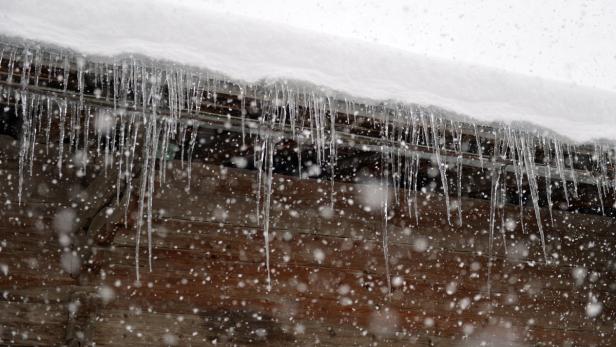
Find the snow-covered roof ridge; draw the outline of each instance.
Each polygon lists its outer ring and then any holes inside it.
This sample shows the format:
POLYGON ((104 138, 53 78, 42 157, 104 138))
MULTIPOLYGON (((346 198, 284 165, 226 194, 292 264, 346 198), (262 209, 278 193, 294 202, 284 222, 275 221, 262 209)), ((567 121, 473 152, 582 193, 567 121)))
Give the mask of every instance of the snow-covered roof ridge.
POLYGON ((53 1, 23 0, 0 3, 0 34, 34 40, 69 48, 87 55, 111 56, 120 54, 133 53, 216 71, 232 78, 250 83, 265 79, 303 81, 356 97, 374 100, 393 100, 401 102, 436 106, 486 122, 530 124, 553 131, 578 142, 616 138, 616 93, 539 79, 476 66, 472 66, 419 56, 382 46, 289 28, 238 16, 223 15, 188 2, 173 4, 165 0, 124 2, 117 0, 77 4, 68 0, 53 1))

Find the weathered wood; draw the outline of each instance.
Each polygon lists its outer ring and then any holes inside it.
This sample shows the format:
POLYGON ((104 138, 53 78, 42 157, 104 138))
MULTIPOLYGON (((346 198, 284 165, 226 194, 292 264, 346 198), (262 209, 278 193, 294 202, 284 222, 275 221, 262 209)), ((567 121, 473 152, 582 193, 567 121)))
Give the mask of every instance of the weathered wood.
MULTIPOLYGON (((113 288, 117 298, 107 306, 116 310, 140 309, 175 316, 196 310, 210 319, 234 316, 230 313, 212 313, 244 311, 262 314, 280 312, 293 316, 293 322, 307 326, 314 321, 335 331, 346 325, 355 326, 358 334, 351 338, 331 338, 332 344, 362 344, 372 339, 387 344, 396 343, 370 332, 371 319, 377 307, 389 307, 396 315, 395 331, 402 335, 400 345, 449 345, 464 334, 458 321, 471 325, 478 333, 470 337, 501 341, 503 334, 514 336, 503 345, 519 343, 604 343, 610 341, 596 331, 612 331, 616 328, 612 322, 616 308, 610 294, 614 277, 607 268, 597 269, 602 275, 594 282, 575 283, 571 273, 574 255, 582 251, 565 243, 558 252, 570 254, 569 258, 545 265, 531 260, 532 255, 497 252, 491 268, 491 293, 487 291, 487 234, 475 232, 486 228, 487 219, 470 216, 462 228, 443 224, 443 212, 426 207, 419 225, 402 224, 407 218, 394 216, 390 252, 393 276, 400 276, 403 284, 387 295, 381 244, 379 216, 352 205, 345 208, 345 214, 328 221, 317 209, 325 203, 328 184, 277 177, 275 181, 284 183, 284 190, 277 190, 272 220, 271 263, 274 284, 271 292, 266 291, 261 229, 254 222, 253 178, 242 170, 205 166, 192 172, 199 182, 187 195, 170 178, 156 196, 155 204, 160 212, 154 226, 154 270, 151 274, 142 264, 142 280, 138 286, 134 281, 134 231, 118 225, 112 248, 96 249, 96 257, 104 278, 93 272, 88 280, 90 285, 113 288), (595 319, 588 319, 585 310, 588 290, 600 294, 604 312, 595 319), (417 251, 416 239, 427 239, 426 250, 417 251), (287 203, 300 217, 294 217, 284 208, 285 198, 292 197, 287 203), (314 256, 317 248, 324 253, 322 261, 314 256), (426 319, 434 320, 435 326, 426 329, 426 319), (221 174, 229 185, 216 184, 221 174), (190 202, 194 193, 206 199, 190 202), (454 293, 448 294, 450 283, 456 284, 454 293), (465 236, 476 241, 464 244, 465 236)), ((582 224, 591 232, 605 233, 607 243, 614 221, 596 216, 581 216, 579 220, 564 220, 547 229, 564 238, 563 225, 582 233, 580 237, 590 240, 582 224)), ((466 199, 466 206, 484 214, 487 207, 484 202, 466 199)), ((143 336, 125 335, 130 343, 156 343, 143 336)), ((293 334, 293 343, 305 343, 311 339, 325 339, 324 331, 304 340, 293 334)), ((348 186, 336 195, 343 201, 350 198, 348 186)), ((205 328, 188 325, 180 329, 194 329, 200 337, 205 328)), ((527 238, 519 228, 510 233, 521 239, 527 238)), ((589 270, 606 262, 602 260, 591 264, 589 270)), ((536 243, 525 246, 528 250, 540 248, 536 243)), ((284 332, 285 319, 276 318, 284 332)), ((97 341, 104 341, 104 333, 98 332, 97 341)), ((197 345, 196 340, 180 339, 197 345)), ((526 231, 533 230, 530 221, 526 231)), ((239 319, 250 326, 250 320, 239 319)))
MULTIPOLYGON (((613 247, 614 221, 609 218, 555 211, 555 224, 545 223, 548 251, 559 255, 545 265, 538 240, 530 241, 529 235, 537 231, 530 208, 525 216, 525 233, 519 225, 507 232, 507 253, 498 234, 488 281, 488 205, 486 201, 464 198, 465 217, 461 226, 446 224, 443 198, 437 194, 419 194, 419 224, 402 206, 391 210, 389 259, 392 275, 399 282, 388 295, 382 247, 382 217, 379 211, 366 211, 360 197, 367 184, 336 184, 334 217, 322 209, 330 205, 330 183, 275 175, 271 222, 271 260, 273 290, 266 291, 262 228, 256 224, 255 172, 212 165, 194 165, 192 191, 185 192, 185 174, 173 168, 154 197, 154 270, 150 272, 141 264, 141 282, 135 283, 134 262, 136 204, 130 204, 128 228, 124 227, 121 208, 106 212, 116 202, 108 196, 92 205, 98 213, 89 218, 91 264, 77 282, 59 269, 61 251, 54 234, 49 231, 57 207, 49 208, 49 217, 33 220, 25 212, 13 211, 9 227, 0 231, 11 243, 0 251, 0 260, 16 265, 25 257, 52 264, 47 277, 24 265, 10 268, 10 277, 0 277, 0 284, 10 292, 7 300, 25 305, 53 303, 64 308, 63 332, 55 344, 78 343, 115 346, 178 345, 246 344, 277 345, 346 345, 455 346, 463 338, 474 344, 489 340, 502 345, 530 344, 563 345, 608 345, 614 342, 616 303, 611 296, 616 277, 608 250, 613 247), (598 296, 603 304, 601 315, 590 319, 585 312, 589 291, 598 296), (570 271, 582 265, 590 274, 578 285, 570 271), (71 317, 68 304, 83 302, 71 317), (108 302, 103 302, 97 293, 105 293, 108 302), (36 224, 46 226, 35 233, 36 224), (594 270, 599 276, 589 281, 594 270)), ((10 330, 22 323, 9 316, 0 319, 10 330)), ((504 209, 517 221, 519 211, 515 205, 504 209)), ((55 337, 45 332, 44 342, 55 337)))
POLYGON ((88 346, 92 345, 93 337, 93 331, 100 304, 94 294, 95 293, 88 292, 86 287, 86 291, 82 290, 77 290, 72 293, 70 298, 66 331, 64 338, 64 345, 71 347, 75 347, 88 346))
POLYGON ((14 346, 57 346, 61 343, 66 326, 66 308, 61 304, 22 303, 18 302, 14 302, 0 301, 0 344, 14 346))

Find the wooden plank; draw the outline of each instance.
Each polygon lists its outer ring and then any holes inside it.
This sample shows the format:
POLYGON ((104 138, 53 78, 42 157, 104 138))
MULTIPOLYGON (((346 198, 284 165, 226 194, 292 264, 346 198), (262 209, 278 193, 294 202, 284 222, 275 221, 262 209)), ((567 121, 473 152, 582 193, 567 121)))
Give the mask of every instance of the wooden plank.
POLYGON ((67 311, 65 305, 57 304, 46 304, 24 303, 0 301, 0 344, 15 346, 58 346, 58 342, 62 340, 63 335, 66 328, 67 311))

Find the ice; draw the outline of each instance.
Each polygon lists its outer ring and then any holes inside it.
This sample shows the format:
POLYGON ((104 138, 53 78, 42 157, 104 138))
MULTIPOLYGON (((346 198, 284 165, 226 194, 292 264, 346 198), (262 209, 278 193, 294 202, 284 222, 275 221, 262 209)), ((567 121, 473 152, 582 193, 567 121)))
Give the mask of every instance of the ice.
POLYGON ((256 204, 256 215, 257 225, 263 227, 265 258, 265 262, 267 274, 267 290, 271 289, 270 249, 270 220, 272 192, 274 145, 271 133, 267 133, 264 139, 260 143, 255 138, 255 165, 258 169, 256 204), (261 215, 263 212, 263 221, 261 221, 261 215), (263 205, 261 208, 261 200, 263 200, 263 205))
MULTIPOLYGON (((389 251, 389 233, 388 229, 389 209, 389 175, 388 166, 385 162, 385 160, 381 160, 384 162, 380 164, 385 166, 383 169, 382 186, 381 188, 384 193, 382 201, 383 221, 382 241, 383 253, 385 268, 386 280, 388 291, 391 294, 391 281, 389 251)), ((384 156, 389 157, 389 154, 384 156)))
POLYGON ((534 207, 537 226, 540 234, 541 244, 545 262, 548 263, 545 241, 545 237, 542 224, 539 203, 538 189, 537 185, 534 155, 534 148, 531 138, 526 138, 525 134, 519 137, 521 147, 523 151, 522 155, 523 155, 526 174, 530 187, 532 202, 534 207))
POLYGON ((553 211, 552 192, 552 177, 551 173, 552 171, 550 167, 552 162, 551 159, 551 150, 550 141, 546 141, 544 137, 542 145, 546 157, 545 160, 545 164, 549 167, 546 171, 546 177, 545 181, 546 187, 546 193, 551 224, 554 225, 553 211))
POLYGON ((441 141, 440 130, 441 126, 435 119, 434 114, 430 114, 430 118, 432 133, 433 147, 436 159, 436 162, 441 178, 443 193, 445 199, 445 203, 447 219, 448 224, 451 225, 451 216, 449 196, 448 186, 447 169, 447 164, 441 161, 441 141))
POLYGON ((556 163, 558 172, 561 179, 563 190, 564 192, 567 205, 569 205, 569 196, 567 186, 567 180, 564 173, 564 161, 561 144, 556 139, 554 142, 556 159, 556 163))
POLYGON ((491 292, 491 272, 493 256, 494 234, 497 204, 497 195, 500 188, 501 169, 495 165, 493 157, 491 176, 491 182, 490 205, 489 230, 489 249, 488 253, 489 257, 488 262, 488 272, 487 276, 488 296, 491 292))
MULTIPOLYGON (((298 176, 303 179, 328 177, 330 190, 318 207, 323 219, 335 219, 341 210, 335 184, 340 174, 338 157, 343 147, 375 152, 378 170, 355 193, 363 209, 382 218, 381 226, 373 234, 381 236, 388 290, 398 280, 390 274, 392 214, 396 207, 404 206, 406 227, 420 224, 419 205, 422 165, 432 161, 435 187, 440 183, 447 223, 461 225, 468 212, 462 209, 463 172, 471 158, 479 162, 478 174, 490 175, 489 257, 492 261, 495 232, 500 227, 506 254, 507 233, 516 230, 516 221, 503 213, 507 199, 507 176, 513 172, 520 208, 520 225, 524 228, 525 201, 532 203, 544 257, 547 263, 546 242, 540 209, 547 206, 552 222, 555 218, 552 197, 561 189, 567 200, 577 197, 580 182, 594 184, 602 213, 606 212, 605 198, 615 191, 612 173, 614 148, 602 142, 595 142, 586 171, 581 170, 573 142, 549 133, 538 133, 507 124, 492 124, 489 134, 482 130, 486 125, 479 122, 466 122, 443 110, 396 102, 380 103, 335 95, 330 91, 300 82, 272 81, 251 85, 204 70, 162 61, 124 56, 101 58, 64 50, 60 51, 38 45, 33 49, 25 43, 17 48, 2 44, 2 54, 14 69, 26 64, 26 74, 37 75, 43 60, 51 60, 51 75, 69 76, 66 66, 75 67, 79 94, 64 90, 69 81, 64 76, 56 94, 48 95, 29 85, 9 83, 22 76, 12 73, 1 81, 2 87, 15 97, 15 114, 22 122, 19 149, 19 199, 21 203, 29 172, 37 159, 37 137, 45 138, 45 151, 54 156, 55 174, 62 179, 71 163, 80 167, 77 175, 95 174, 96 164, 102 162, 103 171, 116 173, 115 208, 124 208, 124 222, 128 224, 129 203, 137 201, 135 268, 138 281, 144 234, 147 238, 148 269, 153 270, 153 239, 156 216, 155 195, 165 184, 169 161, 177 150, 186 178, 186 192, 190 193, 193 153, 200 142, 199 131, 212 128, 201 112, 202 105, 212 104, 224 91, 237 96, 240 109, 236 116, 220 115, 238 135, 238 148, 255 156, 252 164, 243 156, 228 157, 235 167, 257 170, 255 224, 263 231, 267 286, 271 289, 270 244, 272 235, 274 159, 282 139, 291 140, 298 157, 298 176), (360 137, 349 133, 346 122, 362 117, 381 132, 368 144, 360 143, 360 137), (94 97, 83 95, 91 86, 100 90, 94 97), (537 182, 545 177, 545 187, 537 182), (547 204, 541 201, 545 191, 547 204)), ((428 238, 413 238, 414 251, 426 252, 430 246, 428 238)))

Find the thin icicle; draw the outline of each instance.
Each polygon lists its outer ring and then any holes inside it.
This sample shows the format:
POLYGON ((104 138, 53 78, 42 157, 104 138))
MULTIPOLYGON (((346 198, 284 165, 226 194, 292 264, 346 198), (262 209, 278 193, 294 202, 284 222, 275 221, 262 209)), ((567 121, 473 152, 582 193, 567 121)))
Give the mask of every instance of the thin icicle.
POLYGON ((492 168, 491 173, 492 178, 491 181, 490 206, 489 227, 489 238, 488 261, 488 273, 487 278, 488 296, 492 295, 491 294, 491 271, 493 259, 493 250, 495 222, 495 218, 496 210, 498 204, 497 191, 498 193, 501 171, 500 167, 497 167, 495 162, 493 159, 491 167, 492 168))
POLYGON ((240 110, 241 114, 241 119, 242 141, 242 148, 246 148, 245 135, 245 123, 247 112, 246 107, 246 103, 245 99, 246 99, 245 91, 243 87, 240 87, 240 96, 239 96, 241 100, 240 110))
POLYGON ((481 141, 479 135, 478 136, 477 126, 474 122, 473 125, 474 132, 477 148, 477 154, 478 154, 481 166, 482 171, 484 168, 483 151, 481 141))
POLYGON ((257 181, 256 204, 256 223, 258 227, 260 224, 260 219, 261 211, 260 207, 261 195, 261 188, 263 184, 263 169, 265 157, 266 141, 259 141, 256 137, 254 145, 255 151, 254 153, 255 157, 255 165, 257 168, 257 181))
POLYGON ((603 198, 603 191, 602 187, 601 180, 600 178, 594 177, 597 190, 598 197, 600 204, 600 210, 603 216, 604 215, 605 217, 605 212, 603 198))
POLYGON ((564 192, 567 205, 569 207, 570 203, 567 186, 567 180, 565 174, 564 160, 561 145, 558 140, 554 140, 554 144, 556 160, 557 168, 562 183, 562 187, 564 192))
POLYGON ((440 148, 440 139, 438 127, 437 122, 433 113, 430 114, 431 119, 431 123, 433 143, 433 148, 441 178, 443 192, 445 200, 447 220, 448 224, 452 225, 451 221, 450 202, 448 189, 447 168, 447 164, 442 162, 440 148))
POLYGON ((148 116, 144 115, 143 119, 145 135, 145 142, 143 145, 143 161, 141 167, 140 193, 139 196, 136 235, 135 258, 136 276, 136 280, 138 283, 140 279, 139 266, 139 259, 140 247, 141 233, 143 226, 143 218, 145 206, 144 207, 146 191, 148 183, 148 173, 151 151, 150 149, 153 135, 153 124, 155 120, 153 115, 148 116))
POLYGON ((193 122, 187 157, 188 162, 187 165, 187 170, 188 182, 186 191, 190 191, 192 171, 192 160, 194 148, 197 141, 198 133, 198 129, 199 125, 198 122, 193 122))
POLYGON ((575 157, 575 148, 572 152, 571 148, 571 144, 567 144, 567 152, 568 162, 574 189, 573 194, 574 198, 578 199, 578 186, 576 170, 574 166, 575 157))
POLYGON ((62 178, 63 154, 64 147, 65 129, 65 122, 68 105, 65 99, 62 103, 59 103, 59 127, 60 131, 58 143, 58 156, 57 165, 59 177, 62 178))
POLYGON ((458 221, 459 227, 463 225, 462 197, 462 161, 463 157, 462 150, 462 131, 460 125, 456 125, 454 128, 454 134, 455 138, 454 141, 456 153, 456 160, 457 182, 457 201, 458 221))
POLYGON ((388 164, 389 160, 385 159, 386 156, 389 157, 389 154, 382 154, 382 169, 383 173, 381 183, 381 188, 384 193, 384 198, 382 202, 383 212, 383 235, 382 239, 383 253, 385 266, 387 287, 388 289, 388 293, 392 293, 391 284, 391 279, 389 261, 389 249, 388 228, 388 224, 389 214, 388 216, 389 207, 388 203, 389 197, 389 177, 388 164))
POLYGON ((128 221, 128 208, 130 204, 132 191, 133 172, 134 162, 136 152, 138 132, 138 125, 136 121, 136 114, 134 113, 130 116, 130 121, 128 125, 128 132, 131 137, 132 141, 130 145, 130 150, 128 153, 125 176, 126 186, 127 186, 126 191, 127 196, 126 201, 124 208, 124 223, 127 228, 128 221))
POLYGON ((333 212, 335 205, 335 170, 337 159, 336 128, 335 130, 336 114, 332 107, 330 98, 328 98, 329 109, 330 119, 330 132, 329 155, 330 177, 330 207, 333 212))
POLYGON ((506 212, 505 207, 507 200, 506 174, 503 171, 503 178, 501 181, 500 188, 501 186, 499 206, 501 210, 501 233, 503 241, 503 247, 506 256, 508 253, 506 234, 506 224, 505 218, 506 212))
POLYGON ((545 173, 546 193, 548 204, 548 208, 550 217, 551 225, 554 226, 553 209, 552 193, 551 170, 551 150, 550 141, 546 141, 544 137, 542 140, 544 153, 545 157, 545 173))
MULTIPOLYGON (((150 163, 149 164, 150 166, 147 170, 149 175, 147 193, 147 207, 146 211, 147 217, 146 224, 148 247, 148 263, 149 271, 152 272, 152 227, 153 211, 152 213, 153 205, 153 199, 155 187, 156 165, 156 159, 159 154, 158 150, 160 141, 159 137, 164 129, 159 128, 155 116, 152 116, 152 137, 151 141, 152 145, 151 151, 152 151, 150 163)), ((162 159, 160 159, 161 163, 162 159)))
POLYGON ((539 203, 538 189, 536 179, 535 165, 534 161, 534 157, 531 152, 531 146, 528 144, 525 136, 521 136, 520 139, 521 143, 521 147, 524 152, 523 156, 526 170, 526 174, 528 179, 531 192, 531 196, 534 208, 537 225, 540 235, 542 248, 545 262, 548 263, 547 253, 546 249, 545 238, 541 218, 539 203))
POLYGON ((267 157, 265 163, 266 174, 265 183, 264 219, 264 224, 263 231, 265 248, 267 279, 267 288, 268 292, 272 288, 271 283, 270 256, 270 247, 269 243, 270 231, 270 219, 271 201, 272 191, 273 169, 273 158, 274 146, 270 135, 267 135, 266 143, 267 151, 267 157))
MULTIPOLYGON (((22 196, 24 181, 24 167, 26 164, 27 152, 30 146, 29 142, 30 138, 29 131, 30 129, 29 112, 27 107, 28 103, 28 96, 26 92, 22 92, 20 95, 21 103, 22 117, 22 131, 19 152, 19 162, 18 193, 18 204, 21 205, 22 200, 22 196)), ((16 116, 18 116, 18 111, 17 98, 16 96, 15 109, 16 116)))

